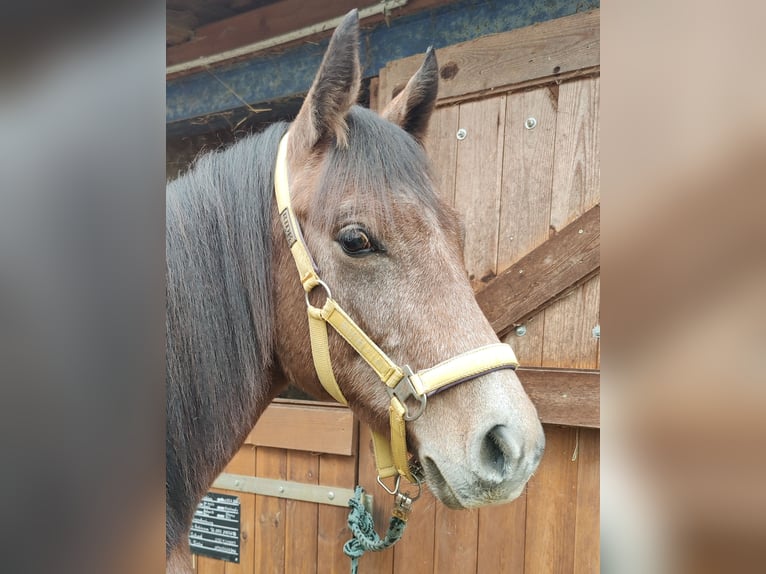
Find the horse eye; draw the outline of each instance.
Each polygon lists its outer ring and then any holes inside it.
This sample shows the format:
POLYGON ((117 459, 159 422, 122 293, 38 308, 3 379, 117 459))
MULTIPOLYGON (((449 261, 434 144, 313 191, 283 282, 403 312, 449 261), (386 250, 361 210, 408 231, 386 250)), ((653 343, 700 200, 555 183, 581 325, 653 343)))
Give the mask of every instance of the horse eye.
POLYGON ((361 255, 373 252, 377 250, 375 246, 365 231, 359 227, 346 227, 340 231, 337 241, 338 241, 346 254, 351 255, 361 255))

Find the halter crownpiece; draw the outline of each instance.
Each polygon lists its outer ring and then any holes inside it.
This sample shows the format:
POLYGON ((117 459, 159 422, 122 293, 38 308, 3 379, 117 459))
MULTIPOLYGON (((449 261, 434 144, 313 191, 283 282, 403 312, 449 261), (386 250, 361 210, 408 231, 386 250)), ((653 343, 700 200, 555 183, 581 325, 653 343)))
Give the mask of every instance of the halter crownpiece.
POLYGON ((377 346, 332 297, 330 289, 321 279, 301 232, 300 226, 291 206, 287 167, 288 131, 280 141, 275 170, 275 191, 279 215, 289 247, 296 264, 306 297, 313 362, 321 384, 334 399, 343 404, 347 402, 334 377, 329 350, 327 324, 331 325, 370 366, 385 385, 390 398, 389 415, 390 439, 374 431, 372 435, 379 482, 389 493, 400 496, 399 485, 401 476, 420 487, 420 479, 414 475, 408 461, 406 438, 406 422, 415 420, 425 411, 428 397, 449 387, 471 380, 500 369, 516 369, 518 363, 510 345, 498 343, 480 347, 453 357, 433 367, 415 373, 406 365, 400 367, 377 346), (322 307, 313 307, 307 295, 318 286, 325 290, 326 298, 322 307), (382 481, 396 476, 394 490, 389 489, 382 481))

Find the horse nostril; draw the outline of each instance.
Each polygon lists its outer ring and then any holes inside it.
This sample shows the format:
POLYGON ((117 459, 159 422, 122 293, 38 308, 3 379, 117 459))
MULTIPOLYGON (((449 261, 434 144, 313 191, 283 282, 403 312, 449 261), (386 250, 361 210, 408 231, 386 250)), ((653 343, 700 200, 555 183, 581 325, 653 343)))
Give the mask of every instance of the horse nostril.
POLYGON ((502 476, 506 468, 510 462, 507 458, 511 454, 509 446, 503 435, 504 426, 498 425, 490 430, 485 436, 482 442, 480 450, 480 461, 483 468, 494 471, 502 476))

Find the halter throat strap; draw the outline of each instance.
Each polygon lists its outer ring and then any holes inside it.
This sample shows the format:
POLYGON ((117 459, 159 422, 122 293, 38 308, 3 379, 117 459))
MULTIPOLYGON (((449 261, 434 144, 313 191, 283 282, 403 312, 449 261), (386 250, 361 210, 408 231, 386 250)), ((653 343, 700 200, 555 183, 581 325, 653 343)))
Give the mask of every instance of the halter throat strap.
POLYGON ((313 259, 310 254, 291 204, 287 166, 288 132, 283 137, 279 145, 275 169, 275 194, 280 220, 305 293, 313 361, 320 383, 335 400, 343 404, 348 404, 334 376, 329 349, 327 328, 328 324, 361 356, 385 385, 390 398, 389 413, 390 439, 376 432, 372 432, 379 482, 394 495, 398 492, 399 478, 403 477, 412 483, 420 483, 409 466, 406 439, 406 423, 419 417, 425 409, 428 397, 442 390, 500 369, 514 369, 519 365, 510 346, 502 343, 490 344, 453 357, 433 367, 415 373, 406 365, 401 367, 387 356, 353 320, 333 298, 329 287, 321 279, 313 259), (318 286, 326 292, 323 307, 314 307, 307 295, 318 286), (396 476, 396 488, 392 492, 380 481, 396 476))

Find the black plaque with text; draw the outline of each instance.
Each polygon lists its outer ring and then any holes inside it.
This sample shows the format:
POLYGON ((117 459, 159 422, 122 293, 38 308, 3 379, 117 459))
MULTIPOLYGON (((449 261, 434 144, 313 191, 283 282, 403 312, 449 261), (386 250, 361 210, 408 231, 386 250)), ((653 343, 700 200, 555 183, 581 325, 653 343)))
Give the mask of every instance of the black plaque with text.
POLYGON ((203 499, 195 512, 190 533, 190 545, 192 553, 239 564, 240 518, 240 502, 239 497, 209 492, 203 499))

